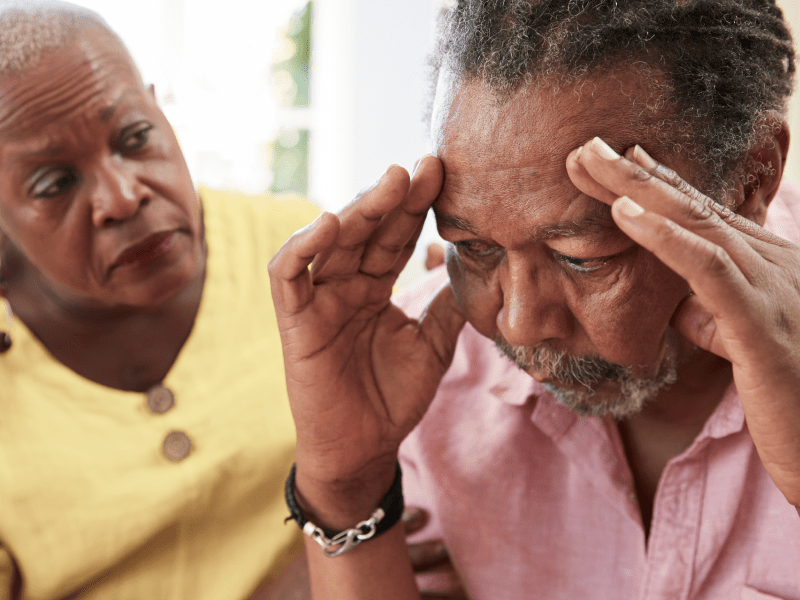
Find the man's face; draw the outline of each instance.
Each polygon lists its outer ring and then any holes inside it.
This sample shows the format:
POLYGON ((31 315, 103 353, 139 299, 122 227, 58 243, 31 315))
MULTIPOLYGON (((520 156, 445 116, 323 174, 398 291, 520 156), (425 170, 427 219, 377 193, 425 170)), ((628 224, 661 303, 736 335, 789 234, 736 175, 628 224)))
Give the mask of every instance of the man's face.
POLYGON ((446 262, 454 291, 471 324, 537 380, 554 387, 561 400, 584 414, 626 415, 640 407, 643 400, 674 379, 675 366, 687 351, 679 335, 668 327, 669 319, 688 290, 687 284, 650 254, 627 238, 613 223, 609 207, 581 193, 570 181, 566 168, 567 154, 597 135, 619 152, 639 142, 654 157, 681 171, 681 166, 646 139, 650 129, 639 104, 631 99, 642 94, 613 79, 586 83, 579 96, 571 88, 559 93, 527 90, 502 103, 479 85, 462 86, 449 106, 448 119, 434 113, 434 123, 443 124, 437 150, 445 169, 444 187, 434 206, 439 232, 449 243, 446 262))
POLYGON ((200 208, 190 176, 173 131, 139 77, 126 52, 109 33, 91 29, 67 46, 47 53, 34 66, 20 73, 0 77, 0 229, 28 277, 34 277, 36 287, 63 303, 83 307, 157 307, 202 272, 203 258, 200 208))

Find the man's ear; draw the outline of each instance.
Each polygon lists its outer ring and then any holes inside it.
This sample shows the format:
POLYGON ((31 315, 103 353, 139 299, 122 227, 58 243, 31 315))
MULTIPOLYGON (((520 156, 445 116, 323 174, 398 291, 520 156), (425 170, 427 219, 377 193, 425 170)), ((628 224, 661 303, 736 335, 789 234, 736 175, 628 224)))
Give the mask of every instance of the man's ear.
POLYGON ((743 180, 740 203, 736 211, 740 215, 763 226, 766 218, 768 207, 778 190, 785 167, 790 138, 788 124, 783 120, 778 128, 758 147, 752 150, 749 154, 746 167, 747 171, 743 180))

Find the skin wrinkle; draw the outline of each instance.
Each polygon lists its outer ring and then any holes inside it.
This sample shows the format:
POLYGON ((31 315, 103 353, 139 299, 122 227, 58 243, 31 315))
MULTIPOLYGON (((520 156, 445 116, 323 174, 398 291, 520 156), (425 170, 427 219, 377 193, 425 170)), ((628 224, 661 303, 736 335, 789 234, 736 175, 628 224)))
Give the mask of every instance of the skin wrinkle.
MULTIPOLYGON (((650 123, 622 126, 627 112, 619 82, 595 82, 595 92, 567 110, 554 102, 546 85, 517 94, 502 106, 496 103, 491 92, 478 85, 463 87, 452 103, 458 118, 438 118, 433 122, 447 122, 445 141, 437 150, 447 174, 442 192, 433 206, 441 236, 449 242, 464 242, 468 245, 448 245, 446 260, 455 297, 470 322, 482 334, 497 341, 500 348, 532 376, 551 388, 560 400, 582 414, 610 414, 620 419, 641 409, 646 401, 674 382, 681 358, 687 351, 667 325, 688 286, 649 253, 636 246, 613 225, 609 208, 574 188, 565 170, 567 153, 597 134, 619 151, 645 139, 650 123), (596 259, 597 274, 576 272, 556 258, 561 255, 596 259), (480 242, 481 254, 471 256, 469 247, 480 242), (608 102, 625 108, 609 115, 608 102), (503 135, 497 136, 495 123, 504 121, 503 135), (506 184, 515 172, 526 176, 514 178, 511 186, 506 184), (531 169, 540 174, 531 178, 531 169)), ((683 167, 680 161, 662 155, 659 159, 683 167)))
MULTIPOLYGON (((645 113, 663 114, 646 137, 697 164, 696 173, 704 178, 699 189, 712 196, 724 197, 735 186, 739 175, 753 166, 739 164, 759 140, 768 139, 780 125, 792 87, 795 69, 791 36, 775 2, 746 3, 730 0, 709 1, 637 0, 623 3, 581 3, 580 20, 575 17, 575 3, 570 0, 480 3, 462 0, 440 14, 436 48, 430 61, 432 81, 442 80, 441 72, 451 70, 450 78, 457 81, 475 79, 502 102, 519 89, 548 81, 557 88, 574 88, 579 95, 589 73, 621 72, 621 80, 632 78, 647 82, 639 96, 628 94, 645 113)), ((435 122, 432 131, 440 131, 435 122)))
MULTIPOLYGON (((20 89, 20 84, 27 79, 16 77, 13 84, 4 86, 0 89, 14 90, 6 95, 0 92, 0 107, 8 109, 5 114, 0 113, 0 130, 6 135, 17 137, 25 137, 29 129, 34 128, 40 119, 58 120, 81 109, 95 98, 102 96, 102 82, 120 70, 132 71, 130 66, 113 54, 109 54, 90 61, 81 61, 60 72, 59 76, 45 86, 31 86, 20 89), (94 77, 84 77, 89 62, 93 65, 88 70, 94 77)), ((97 109, 102 112, 113 108, 108 106, 97 109)), ((100 120, 108 121, 112 114, 100 120)))
MULTIPOLYGON (((1 209, 4 234, 28 258, 37 257, 29 267, 46 273, 48 297, 72 296, 76 290, 75 309, 79 309, 83 296, 101 292, 112 303, 128 300, 115 299, 118 280, 130 289, 137 288, 136 294, 149 294, 143 281, 134 287, 110 269, 123 251, 153 235, 172 230, 180 250, 171 253, 178 271, 197 273, 202 263, 197 257, 199 217, 196 213, 196 195, 183 161, 171 158, 178 146, 168 124, 158 110, 126 53, 113 36, 99 32, 56 52, 50 52, 29 71, 31 84, 11 99, 8 94, 2 99, 7 113, 21 114, 25 127, 0 128, 4 183, 9 200, 1 209), (30 198, 29 181, 40 169, 61 168, 75 178, 68 194, 60 194, 57 199, 30 198), (49 229, 53 237, 78 240, 64 243, 65 253, 74 259, 70 268, 43 268, 44 262, 60 262, 44 256, 41 242, 33 230, 49 229), (142 150, 132 151, 120 146, 122 137, 136 134, 128 128, 140 120, 152 129, 142 150), (133 203, 146 208, 138 218, 119 212, 124 203, 133 203), (92 225, 88 216, 108 212, 103 223, 92 225), (123 219, 116 227, 107 227, 110 217, 123 219), (58 87, 58 94, 46 94, 52 81, 58 87)), ((19 75, 0 76, 0 89, 11 90, 19 75)), ((159 286, 168 284, 166 274, 159 286)))

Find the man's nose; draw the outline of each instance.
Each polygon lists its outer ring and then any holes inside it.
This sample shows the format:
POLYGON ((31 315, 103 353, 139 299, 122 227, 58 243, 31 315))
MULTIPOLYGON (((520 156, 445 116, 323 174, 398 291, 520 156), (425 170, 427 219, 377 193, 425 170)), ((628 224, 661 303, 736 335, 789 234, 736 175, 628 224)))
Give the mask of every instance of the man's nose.
POLYGON ((500 274, 500 284, 503 296, 503 306, 497 316, 497 325, 501 334, 508 343, 517 346, 534 346, 548 339, 566 339, 573 331, 573 317, 567 305, 559 275, 553 266, 546 264, 546 259, 509 256, 500 274))
POLYGON ((112 156, 103 160, 96 171, 96 178, 92 194, 92 219, 95 227, 103 227, 130 219, 145 205, 151 200, 151 190, 139 180, 132 168, 124 162, 112 156))

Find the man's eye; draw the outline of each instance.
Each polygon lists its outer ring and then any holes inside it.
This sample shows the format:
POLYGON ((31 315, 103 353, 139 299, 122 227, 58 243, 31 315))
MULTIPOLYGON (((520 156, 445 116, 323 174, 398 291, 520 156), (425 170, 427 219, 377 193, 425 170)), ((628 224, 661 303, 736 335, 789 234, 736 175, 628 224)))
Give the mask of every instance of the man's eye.
POLYGON ((570 269, 579 273, 589 273, 598 270, 607 264, 610 257, 590 258, 579 258, 557 253, 556 255, 556 259, 564 264, 570 269))
POLYGON ((150 131, 154 128, 149 124, 136 124, 136 125, 127 129, 123 134, 121 140, 121 145, 123 150, 130 151, 139 149, 146 145, 149 140, 150 131))
POLYGON ((35 181, 31 189, 31 195, 36 198, 50 198, 58 196, 72 186, 77 179, 74 173, 65 169, 58 169, 45 173, 37 179, 35 181))
POLYGON ((485 258, 493 255, 500 251, 501 249, 495 246, 491 246, 482 242, 470 241, 459 241, 454 243, 459 252, 467 255, 473 258, 485 258))

